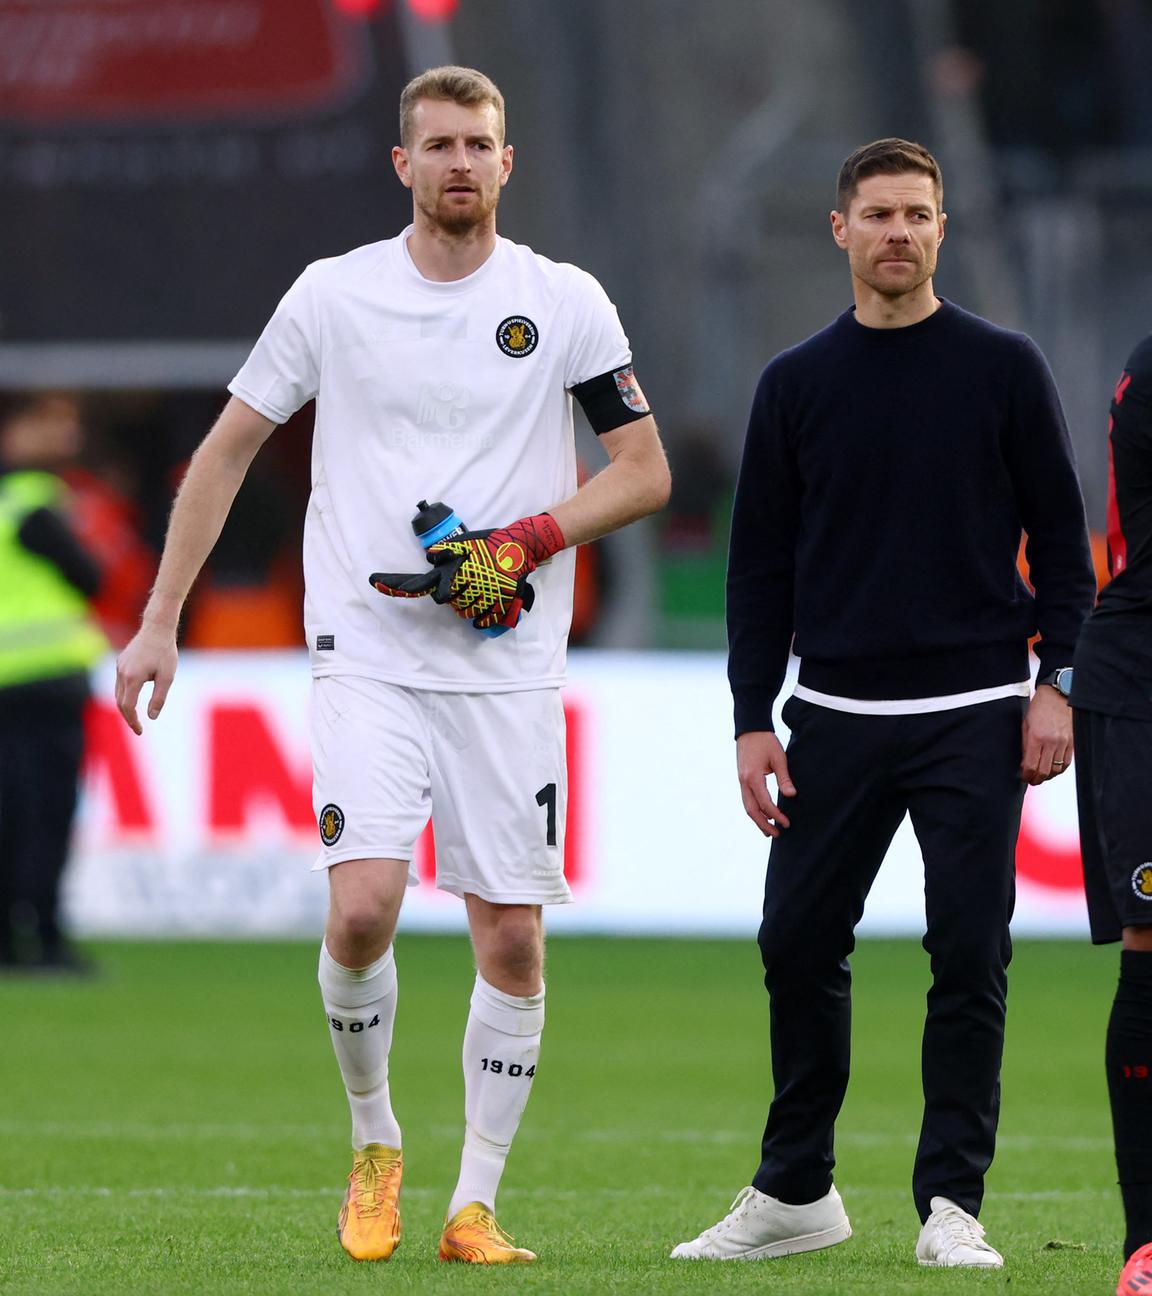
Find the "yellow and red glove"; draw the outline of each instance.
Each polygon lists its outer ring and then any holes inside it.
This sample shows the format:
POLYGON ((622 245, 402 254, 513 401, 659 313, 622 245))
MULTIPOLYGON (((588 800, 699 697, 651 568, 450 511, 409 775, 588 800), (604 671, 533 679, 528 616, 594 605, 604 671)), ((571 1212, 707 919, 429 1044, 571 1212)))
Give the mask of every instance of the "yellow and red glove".
POLYGON ((564 536, 551 514, 543 513, 521 519, 505 527, 486 531, 470 531, 431 546, 427 554, 442 578, 431 592, 437 602, 449 602, 458 615, 469 620, 480 630, 496 625, 515 626, 522 611, 530 610, 535 593, 527 578, 535 568, 565 546, 564 536))
MULTIPOLYGON (((368 580, 379 593, 395 598, 418 598, 430 595, 437 604, 451 604, 453 583, 460 566, 454 561, 417 573, 373 573, 368 580)), ((502 618, 490 623, 487 619, 476 627, 491 633, 514 628, 522 612, 530 610, 534 601, 534 590, 525 577, 521 577, 516 588, 516 595, 502 618)), ((468 612, 459 612, 463 616, 470 616, 468 612)))

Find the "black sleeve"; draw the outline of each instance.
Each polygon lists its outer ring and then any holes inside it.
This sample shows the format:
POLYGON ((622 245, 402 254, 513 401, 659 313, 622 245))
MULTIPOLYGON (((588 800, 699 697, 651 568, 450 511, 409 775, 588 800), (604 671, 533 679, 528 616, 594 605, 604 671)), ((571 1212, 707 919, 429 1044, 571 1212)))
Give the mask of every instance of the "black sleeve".
POLYGON ((1135 348, 1126 363, 1111 404, 1110 411, 1111 418, 1123 417, 1124 407, 1134 400, 1146 412, 1152 405, 1152 334, 1141 341, 1135 348))
POLYGON ((1017 360, 1014 392, 1006 448, 1008 467, 1013 480, 1021 522, 1027 534, 1026 554, 1030 579, 1036 594, 1036 622, 1041 635, 1035 649, 1040 661, 1040 675, 1071 664, 1079 633, 1095 601, 1096 585, 1084 509, 1072 446, 1056 387, 1044 357, 1030 339, 1023 339, 1017 360))
POLYGON ((1115 607, 1119 591, 1119 603, 1152 611, 1152 336, 1148 336, 1134 349, 1115 388, 1109 411, 1110 483, 1107 522, 1109 570, 1112 577, 1124 576, 1121 584, 1113 588, 1106 587, 1102 597, 1115 607))
POLYGON ((18 539, 25 548, 53 563, 69 583, 87 598, 93 597, 99 590, 101 583, 101 570, 57 512, 45 507, 34 510, 24 519, 18 531, 18 539))
POLYGON ((733 507, 727 580, 728 676, 733 696, 736 733, 773 730, 772 707, 784 680, 792 641, 796 546, 799 526, 800 488, 798 469, 781 406, 777 372, 771 365, 762 376, 753 401, 733 507))

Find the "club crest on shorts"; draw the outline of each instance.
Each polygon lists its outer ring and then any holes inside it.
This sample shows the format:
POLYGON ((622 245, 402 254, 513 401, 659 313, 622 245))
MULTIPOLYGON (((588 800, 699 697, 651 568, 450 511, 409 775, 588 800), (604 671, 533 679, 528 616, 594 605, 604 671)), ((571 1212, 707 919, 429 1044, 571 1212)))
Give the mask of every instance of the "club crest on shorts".
POLYGON ((498 326, 496 333, 497 345, 504 354, 514 358, 526 356, 536 349, 539 339, 538 331, 534 323, 526 317, 512 316, 504 319, 498 326))
POLYGON ((345 822, 345 816, 341 809, 333 803, 329 803, 321 810, 319 818, 319 829, 322 842, 327 847, 333 846, 341 836, 345 822))
POLYGON ((650 412, 650 408, 642 391, 635 377, 633 366, 631 365, 613 372, 613 378, 621 398, 625 405, 633 412, 639 414, 646 414, 650 412))
POLYGON ((1134 894, 1142 900, 1152 902, 1152 862, 1145 862, 1136 868, 1132 876, 1131 883, 1134 894))

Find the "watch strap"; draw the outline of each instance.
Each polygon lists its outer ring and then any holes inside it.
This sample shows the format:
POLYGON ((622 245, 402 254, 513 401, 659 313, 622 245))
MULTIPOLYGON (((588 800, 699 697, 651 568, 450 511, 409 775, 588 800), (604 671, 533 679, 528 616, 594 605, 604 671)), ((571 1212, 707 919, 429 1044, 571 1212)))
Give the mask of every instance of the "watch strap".
POLYGON ((1072 667, 1068 666, 1062 666, 1047 672, 1036 680, 1037 687, 1041 685, 1048 685, 1056 689, 1062 696, 1067 697, 1071 690, 1070 684, 1065 688, 1063 678, 1065 674, 1071 675, 1072 667))

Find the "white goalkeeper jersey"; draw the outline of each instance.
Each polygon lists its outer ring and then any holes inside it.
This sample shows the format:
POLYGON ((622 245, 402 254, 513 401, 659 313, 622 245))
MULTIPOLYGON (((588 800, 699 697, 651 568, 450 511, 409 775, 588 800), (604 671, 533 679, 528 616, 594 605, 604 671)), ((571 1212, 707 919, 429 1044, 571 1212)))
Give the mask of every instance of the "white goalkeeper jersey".
POLYGON ((572 606, 574 550, 564 550, 532 574, 536 603, 513 630, 493 639, 431 600, 383 597, 368 584, 371 572, 424 572, 428 561, 409 524, 420 500, 447 502, 470 529, 490 529, 545 510, 574 493, 577 483, 570 387, 631 363, 630 349, 615 309, 596 280, 572 265, 555 263, 501 237, 487 262, 465 280, 432 282, 420 275, 406 250, 411 226, 400 235, 309 266, 288 291, 228 390, 277 424, 285 421, 310 398, 316 399, 311 492, 304 531, 305 629, 314 675, 359 675, 432 690, 490 692, 561 685, 572 606))

